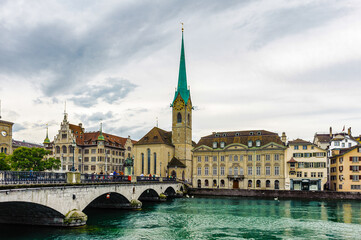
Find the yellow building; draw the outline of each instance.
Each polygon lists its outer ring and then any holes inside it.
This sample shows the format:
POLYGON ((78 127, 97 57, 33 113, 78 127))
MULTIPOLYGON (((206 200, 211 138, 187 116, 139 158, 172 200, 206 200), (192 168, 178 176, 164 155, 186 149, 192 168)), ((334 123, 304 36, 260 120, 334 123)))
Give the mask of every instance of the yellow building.
POLYGON ((193 151, 193 187, 204 188, 267 189, 284 189, 285 176, 284 175, 284 152, 286 148, 284 144, 286 140, 285 134, 282 135, 282 139, 275 133, 263 130, 254 130, 250 131, 222 132, 215 132, 200 139, 193 151))
POLYGON ((288 142, 288 146, 286 150, 286 154, 285 169, 286 169, 285 176, 286 177, 285 188, 287 190, 324 190, 324 187, 327 182, 327 151, 315 145, 310 142, 300 139, 296 139, 296 140, 288 142))
POLYGON ((183 35, 183 28, 182 31, 182 38, 180 64, 178 81, 178 85, 171 105, 172 111, 172 131, 166 131, 158 128, 154 128, 145 135, 135 146, 135 175, 144 175, 171 176, 191 182, 192 176, 192 150, 193 146, 192 137, 192 112, 193 108, 189 89, 187 83, 185 59, 183 35))
POLYGON ((361 172, 360 174, 361 166, 361 146, 355 146, 347 149, 334 150, 332 155, 333 155, 330 159, 330 170, 331 190, 343 192, 361 192, 361 172))
POLYGON ((12 127, 14 123, 2 120, 0 120, 0 153, 4 153, 8 155, 11 154, 12 154, 13 149, 12 148, 12 127))
POLYGON ((51 150, 51 156, 61 161, 62 171, 68 171, 75 170, 84 173, 100 173, 109 174, 115 171, 123 171, 123 165, 126 158, 133 156, 133 145, 135 142, 129 138, 124 138, 102 132, 102 126, 98 132, 85 132, 82 124, 76 125, 68 123, 67 114, 65 114, 58 133, 55 137, 53 142, 50 141, 47 135, 44 141, 44 145, 46 149, 51 150))

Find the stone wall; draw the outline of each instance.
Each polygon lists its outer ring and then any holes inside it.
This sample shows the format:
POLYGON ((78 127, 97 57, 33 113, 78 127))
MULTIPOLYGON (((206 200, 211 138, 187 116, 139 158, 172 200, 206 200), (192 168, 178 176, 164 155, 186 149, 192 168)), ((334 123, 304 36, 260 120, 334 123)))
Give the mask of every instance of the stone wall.
POLYGON ((254 190, 232 189, 203 189, 191 188, 187 190, 189 195, 200 196, 214 196, 219 197, 223 196, 232 197, 243 197, 264 198, 268 198, 272 199, 277 197, 279 199, 310 199, 319 200, 325 199, 333 200, 331 199, 340 200, 361 200, 361 192, 343 192, 321 191, 300 191, 278 190, 254 190))

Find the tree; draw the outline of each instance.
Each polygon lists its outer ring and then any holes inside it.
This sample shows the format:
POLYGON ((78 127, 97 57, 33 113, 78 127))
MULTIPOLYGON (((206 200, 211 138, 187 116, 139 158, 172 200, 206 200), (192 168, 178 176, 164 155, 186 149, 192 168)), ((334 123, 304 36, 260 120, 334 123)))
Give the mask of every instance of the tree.
POLYGON ((0 153, 0 170, 10 170, 11 168, 10 164, 9 163, 9 156, 8 156, 4 153, 0 153))
POLYGON ((11 166, 14 170, 27 171, 31 170, 36 171, 40 171, 56 169, 60 167, 61 161, 53 158, 46 158, 45 156, 51 152, 42 148, 31 148, 21 147, 16 149, 11 157, 11 166))

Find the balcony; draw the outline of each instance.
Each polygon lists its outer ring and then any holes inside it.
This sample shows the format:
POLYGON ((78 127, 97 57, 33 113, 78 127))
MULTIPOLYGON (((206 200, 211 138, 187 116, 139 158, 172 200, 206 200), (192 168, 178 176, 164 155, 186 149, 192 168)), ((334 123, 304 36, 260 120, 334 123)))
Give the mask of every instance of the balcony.
POLYGON ((244 175, 227 175, 227 178, 237 180, 243 180, 244 179, 244 175))

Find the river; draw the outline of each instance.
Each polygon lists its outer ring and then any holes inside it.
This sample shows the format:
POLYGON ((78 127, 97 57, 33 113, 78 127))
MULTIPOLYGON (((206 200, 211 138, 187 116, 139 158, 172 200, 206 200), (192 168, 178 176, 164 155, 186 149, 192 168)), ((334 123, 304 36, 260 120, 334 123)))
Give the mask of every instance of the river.
POLYGON ((355 201, 328 201, 264 200, 237 198, 198 198, 188 199, 184 198, 160 203, 145 204, 141 210, 133 211, 118 210, 90 209, 86 211, 89 218, 87 226, 76 228, 65 228, 43 227, 8 225, 0 225, 1 239, 144 239, 272 239, 361 239, 361 202, 355 201))

